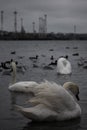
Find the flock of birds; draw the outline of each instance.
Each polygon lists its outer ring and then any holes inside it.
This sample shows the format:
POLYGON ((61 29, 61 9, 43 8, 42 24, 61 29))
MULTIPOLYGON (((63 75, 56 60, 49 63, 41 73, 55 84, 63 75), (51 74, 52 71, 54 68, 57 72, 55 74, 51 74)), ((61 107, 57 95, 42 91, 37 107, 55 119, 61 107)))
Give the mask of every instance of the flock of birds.
MULTIPOLYGON (((32 121, 58 121, 69 120, 75 118, 77 118, 81 116, 81 109, 78 103, 77 104, 77 100, 79 100, 79 86, 72 82, 67 82, 62 86, 54 82, 50 82, 46 80, 44 82, 38 83, 34 81, 24 81, 16 82, 16 77, 17 65, 18 63, 11 60, 10 62, 6 62, 6 63, 2 65, 5 69, 9 63, 11 69, 10 70, 12 73, 12 84, 11 82, 8 88, 10 92, 25 93, 29 93, 30 91, 33 95, 27 102, 27 104, 32 104, 32 106, 26 108, 22 106, 16 105, 16 104, 14 105, 15 109, 23 115, 28 118, 32 121)), ((57 73, 62 74, 71 74, 72 72, 72 68, 71 64, 68 60, 68 56, 64 57, 60 57, 58 60, 50 64, 56 64, 57 68, 57 73)), ((30 57, 30 60, 39 58, 38 57, 38 56, 34 57, 30 57)), ((53 59, 53 57, 50 58, 53 59)))
MULTIPOLYGON (((28 104, 32 104, 32 106, 26 108, 15 104, 14 106, 16 110, 26 117, 30 119, 32 120, 30 121, 58 121, 69 120, 75 118, 77 118, 81 116, 81 109, 77 101, 79 100, 79 86, 72 82, 67 82, 62 86, 54 82, 50 82, 46 80, 44 82, 38 83, 34 81, 24 81, 16 82, 16 71, 19 69, 26 70, 26 66, 18 66, 18 62, 13 61, 13 59, 9 60, 11 61, 2 62, 0 66, 0 71, 2 72, 3 68, 5 70, 9 70, 10 74, 12 71, 12 84, 11 82, 8 88, 10 92, 25 93, 30 93, 30 91, 33 95, 34 96, 27 101, 28 104)), ((59 59, 54 61, 54 57, 52 55, 51 57, 51 64, 50 62, 47 66, 43 66, 44 69, 50 69, 48 68, 52 65, 56 65, 58 74, 71 74, 72 72, 72 67, 70 61, 68 60, 68 56, 62 56, 58 58, 59 59)), ((83 66, 83 68, 87 68, 87 62, 85 59, 81 58, 78 61, 78 66, 83 66)), ((38 59, 38 55, 34 56, 36 57, 29 57, 30 60, 35 61, 38 59)), ((77 56, 80 54, 78 53, 74 53, 73 56, 77 56)), ((33 67, 37 67, 37 65, 33 63, 33 67)), ((10 54, 14 54, 16 53, 15 51, 10 54)), ((68 46, 67 49, 69 49, 68 46)), ((22 58, 24 57, 19 57, 22 58)), ((75 49, 77 49, 76 47, 75 49)), ((43 56, 44 58, 44 55, 43 56)))
MULTIPOLYGON (((34 56, 29 57, 29 60, 33 61, 32 62, 33 68, 39 68, 39 67, 43 69, 52 70, 55 68, 52 66, 57 66, 57 73, 60 74, 70 74, 72 73, 72 69, 69 61, 68 60, 68 55, 59 57, 58 60, 54 58, 53 54, 50 58, 51 62, 50 63, 46 65, 47 64, 43 64, 40 66, 37 65, 37 60, 38 62, 39 56, 38 55, 34 56)), ((0 73, 1 71, 3 75, 11 75, 12 70, 10 64, 13 60, 13 59, 3 62, 1 62, 0 67, 0 73)), ((77 62, 78 67, 82 67, 83 69, 87 69, 87 59, 82 57, 80 57, 77 62)), ((19 63, 18 61, 14 61, 16 62, 17 72, 19 72, 23 74, 24 74, 28 67, 28 66, 20 64, 19 63)), ((71 55, 75 56, 79 56, 79 53, 74 53, 71 55)), ((25 57, 23 56, 19 56, 18 59, 22 59, 25 57)), ((16 51, 12 51, 11 54, 16 54, 16 51)), ((43 57, 45 57, 45 55, 40 55, 43 57)), ((68 46, 67 49, 69 49, 68 46)), ((77 47, 74 48, 77 49, 77 47)), ((52 51, 54 50, 49 50, 52 51)))
MULTIPOLYGON (((0 72, 3 72, 3 70, 8 70, 4 72, 6 73, 4 74, 11 74, 12 72, 12 81, 9 85, 8 89, 10 92, 25 93, 32 93, 33 95, 27 102, 27 104, 32 104, 32 105, 26 108, 27 107, 20 106, 15 104, 14 106, 16 110, 26 117, 27 118, 28 118, 32 121, 60 121, 69 120, 75 118, 79 118, 81 115, 81 109, 78 103, 79 97, 79 86, 76 84, 72 82, 67 82, 63 84, 63 86, 52 81, 50 82, 46 80, 40 83, 38 83, 34 81, 23 81, 17 82, 16 79, 16 72, 20 71, 21 69, 21 72, 25 72, 27 68, 26 67, 26 66, 21 65, 19 66, 18 62, 11 59, 11 60, 3 62, 1 62, 0 68, 0 72)), ((52 69, 51 65, 52 66, 56 66, 57 70, 56 68, 58 74, 65 74, 63 75, 71 74, 72 72, 72 66, 69 60, 68 60, 68 55, 64 56, 59 57, 56 61, 52 54, 52 56, 50 58, 51 62, 47 65, 45 65, 44 64, 43 69, 52 69)), ((82 66, 83 68, 87 69, 87 60, 83 58, 79 58, 77 64, 78 66, 82 66)), ((33 67, 38 67, 37 64, 35 64, 39 57, 37 54, 35 57, 29 57, 30 60, 33 61, 33 67)), ((73 56, 79 56, 79 53, 74 53, 73 56)), ((12 54, 16 54, 16 52, 14 51, 10 53, 12 54)), ((21 59, 24 57, 18 57, 21 59)), ((45 57, 45 55, 41 55, 44 57, 45 57)), ((69 47, 65 48, 68 49, 69 49, 69 47)), ((73 48, 76 49, 77 49, 77 47, 73 48)), ((49 50, 52 51, 54 50, 49 50)))

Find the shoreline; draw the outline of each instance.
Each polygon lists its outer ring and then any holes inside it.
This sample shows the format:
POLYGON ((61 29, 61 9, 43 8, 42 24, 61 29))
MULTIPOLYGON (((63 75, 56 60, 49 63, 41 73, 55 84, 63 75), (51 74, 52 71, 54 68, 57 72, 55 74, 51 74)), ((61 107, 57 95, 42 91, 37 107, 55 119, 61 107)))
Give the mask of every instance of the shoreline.
POLYGON ((34 40, 32 41, 36 40, 40 41, 38 40, 46 40, 44 41, 49 40, 87 40, 87 34, 86 33, 82 34, 76 33, 48 33, 44 34, 34 33, 26 33, 16 32, 12 32, 2 31, 4 32, 0 32, 0 40, 34 40))

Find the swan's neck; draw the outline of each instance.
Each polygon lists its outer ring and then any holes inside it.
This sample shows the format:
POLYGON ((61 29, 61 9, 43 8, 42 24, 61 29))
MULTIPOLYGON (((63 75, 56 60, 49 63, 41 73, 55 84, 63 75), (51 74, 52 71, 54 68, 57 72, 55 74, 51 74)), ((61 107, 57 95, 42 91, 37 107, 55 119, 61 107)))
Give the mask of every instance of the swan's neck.
POLYGON ((12 76, 12 83, 13 85, 16 81, 16 66, 15 62, 13 62, 11 63, 13 71, 12 76))

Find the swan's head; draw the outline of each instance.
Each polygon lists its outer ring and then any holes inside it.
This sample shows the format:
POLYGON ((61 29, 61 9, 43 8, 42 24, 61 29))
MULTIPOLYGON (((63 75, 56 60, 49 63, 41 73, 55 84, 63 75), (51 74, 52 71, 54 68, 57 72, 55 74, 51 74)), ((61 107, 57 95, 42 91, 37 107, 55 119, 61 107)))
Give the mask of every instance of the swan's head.
POLYGON ((63 87, 67 90, 71 91, 75 96, 77 99, 78 101, 79 99, 79 89, 78 85, 74 84, 76 83, 71 82, 68 82, 64 83, 63 87))

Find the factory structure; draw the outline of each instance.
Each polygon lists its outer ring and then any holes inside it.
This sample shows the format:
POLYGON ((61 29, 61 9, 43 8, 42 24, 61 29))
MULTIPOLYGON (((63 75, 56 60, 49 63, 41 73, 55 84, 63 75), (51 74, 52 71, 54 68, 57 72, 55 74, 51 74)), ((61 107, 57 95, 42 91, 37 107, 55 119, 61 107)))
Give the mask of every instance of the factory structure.
POLYGON ((5 17, 6 19, 5 15, 4 17, 5 13, 2 9, 0 12, 0 40, 87 40, 87 33, 83 34, 77 33, 77 27, 75 24, 73 27, 73 32, 69 33, 56 33, 52 32, 48 33, 48 29, 47 28, 48 24, 47 19, 47 14, 43 14, 45 15, 39 17, 38 19, 38 23, 37 23, 34 21, 33 20, 31 24, 32 26, 32 31, 28 30, 28 31, 27 33, 24 27, 24 20, 22 16, 20 19, 19 15, 20 14, 16 11, 13 12, 13 28, 11 32, 6 30, 4 25, 5 23, 5 17), (19 18, 20 20, 20 26, 19 23, 19 18), (38 25, 38 28, 36 28, 37 26, 35 25, 38 25), (20 31, 19 29, 20 27, 20 31))
MULTIPOLYGON (((38 30, 36 30, 36 23, 34 22, 32 22, 32 33, 46 34, 47 32, 47 14, 45 14, 44 17, 39 17, 38 20, 38 30)), ((13 32, 17 33, 18 31, 18 12, 16 11, 13 12, 14 17, 14 21, 13 22, 14 28, 13 32)), ((1 15, 0 22, 1 20, 0 24, 1 23, 0 31, 3 32, 5 30, 4 25, 4 12, 5 11, 1 10, 1 15)), ((21 23, 20 26, 20 30, 22 33, 25 32, 24 26, 23 23, 23 18, 20 19, 21 23)))
MULTIPOLYGON (((47 19, 47 14, 44 14, 44 15, 38 18, 38 23, 35 23, 35 21, 32 22, 32 29, 31 33, 36 34, 37 33, 41 35, 43 34, 47 34, 48 33, 47 30, 47 24, 48 26, 47 19), (36 24, 38 24, 38 28, 36 31, 36 24)), ((18 12, 16 11, 14 11, 13 14, 14 19, 13 24, 14 27, 13 32, 17 33, 18 31, 19 33, 18 28, 18 12)), ((4 16, 4 12, 5 11, 1 10, 0 23, 0 32, 1 32, 5 31, 4 24, 5 19, 4 16)), ((21 20, 19 27, 20 25, 20 31, 21 33, 25 33, 26 32, 24 26, 23 22, 23 18, 24 17, 20 18, 20 22, 21 20)), ((74 25, 74 29, 73 33, 76 33, 76 25, 74 25)), ((29 31, 30 33, 30 30, 29 31)))
POLYGON ((47 15, 45 13, 44 17, 39 17, 39 33, 42 34, 46 34, 47 32, 47 15))

